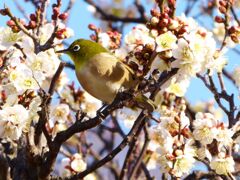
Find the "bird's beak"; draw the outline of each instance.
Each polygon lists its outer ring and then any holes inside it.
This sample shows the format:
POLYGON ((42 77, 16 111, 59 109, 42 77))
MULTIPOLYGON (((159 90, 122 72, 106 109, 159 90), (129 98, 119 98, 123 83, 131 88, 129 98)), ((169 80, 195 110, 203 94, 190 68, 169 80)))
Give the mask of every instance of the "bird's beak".
POLYGON ((69 52, 69 49, 62 49, 64 50, 54 51, 57 53, 65 53, 69 52))

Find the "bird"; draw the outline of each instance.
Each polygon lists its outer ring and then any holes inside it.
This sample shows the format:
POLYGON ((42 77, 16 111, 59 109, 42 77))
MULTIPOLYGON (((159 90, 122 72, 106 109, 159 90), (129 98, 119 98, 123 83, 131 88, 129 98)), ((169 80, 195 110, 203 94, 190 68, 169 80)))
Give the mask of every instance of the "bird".
MULTIPOLYGON (((108 50, 98 43, 90 40, 84 39, 77 39, 66 49, 55 51, 58 53, 63 53, 67 54, 71 58, 74 63, 75 67, 75 71, 77 78, 83 89, 87 91, 89 94, 107 104, 111 104, 115 98, 118 92, 122 89, 124 90, 136 87, 138 81, 133 70, 129 66, 125 64, 118 58, 108 50)), ((146 102, 147 97, 140 96, 144 98, 137 97, 138 101, 142 104, 147 104, 141 102, 146 102)), ((150 102, 150 108, 152 106, 150 102)))

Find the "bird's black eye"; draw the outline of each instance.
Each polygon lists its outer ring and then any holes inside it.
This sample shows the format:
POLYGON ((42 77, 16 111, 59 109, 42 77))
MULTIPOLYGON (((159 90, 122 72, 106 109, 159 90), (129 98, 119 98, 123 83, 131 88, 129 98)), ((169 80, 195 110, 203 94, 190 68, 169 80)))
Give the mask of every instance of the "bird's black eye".
POLYGON ((80 50, 80 46, 79 45, 75 45, 73 48, 73 52, 74 50, 75 52, 80 50))

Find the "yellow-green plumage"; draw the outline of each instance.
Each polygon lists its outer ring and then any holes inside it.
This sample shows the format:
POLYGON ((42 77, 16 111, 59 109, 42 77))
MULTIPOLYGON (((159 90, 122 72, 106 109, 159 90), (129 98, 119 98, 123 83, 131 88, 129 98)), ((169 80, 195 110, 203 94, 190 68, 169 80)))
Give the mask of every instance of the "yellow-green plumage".
POLYGON ((120 88, 128 89, 136 84, 133 71, 126 65, 99 44, 88 40, 81 39, 73 42, 68 49, 58 52, 63 52, 69 55, 74 62, 76 74, 81 85, 88 93, 100 100, 106 103, 111 103, 115 97, 120 88), (79 45, 79 49, 77 48, 79 45))

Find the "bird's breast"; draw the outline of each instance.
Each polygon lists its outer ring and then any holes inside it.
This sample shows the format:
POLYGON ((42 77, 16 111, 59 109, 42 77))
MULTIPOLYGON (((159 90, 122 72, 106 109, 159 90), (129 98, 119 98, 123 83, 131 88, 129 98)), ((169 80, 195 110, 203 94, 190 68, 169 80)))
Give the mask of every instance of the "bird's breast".
POLYGON ((129 88, 132 84, 133 80, 132 78, 132 74, 127 67, 114 56, 108 53, 102 53, 100 54, 95 56, 89 60, 79 72, 76 69, 76 74, 81 85, 87 92, 98 99, 102 100, 102 101, 107 103, 111 103, 115 97, 117 92, 118 92, 121 87, 125 88, 129 88))

